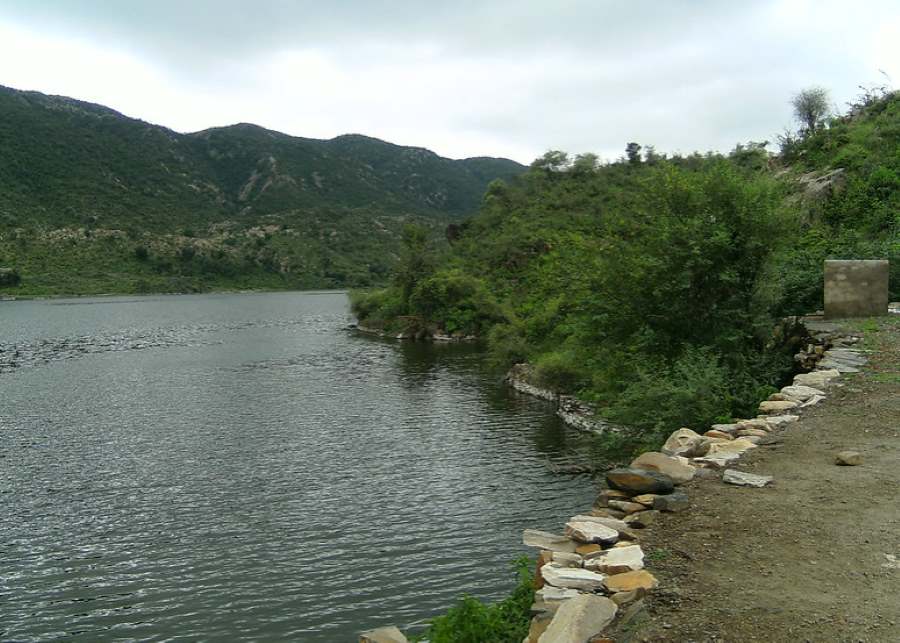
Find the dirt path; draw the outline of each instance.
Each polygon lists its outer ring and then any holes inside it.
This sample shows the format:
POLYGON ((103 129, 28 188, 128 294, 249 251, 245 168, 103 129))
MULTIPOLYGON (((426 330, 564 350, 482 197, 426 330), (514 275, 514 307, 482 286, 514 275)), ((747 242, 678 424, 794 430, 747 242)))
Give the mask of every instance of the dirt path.
POLYGON ((648 555, 648 568, 660 579, 660 589, 647 599, 647 608, 614 635, 618 643, 645 641, 710 642, 900 642, 900 317, 886 319, 854 324, 866 334, 864 347, 873 350, 869 367, 861 375, 846 375, 830 388, 827 401, 805 413, 800 421, 773 435, 772 442, 753 450, 734 468, 775 477, 774 484, 764 490, 733 487, 711 479, 690 484, 692 507, 687 513, 663 515, 642 540, 648 555), (866 460, 860 467, 835 466, 835 452, 846 449, 860 450, 866 460))

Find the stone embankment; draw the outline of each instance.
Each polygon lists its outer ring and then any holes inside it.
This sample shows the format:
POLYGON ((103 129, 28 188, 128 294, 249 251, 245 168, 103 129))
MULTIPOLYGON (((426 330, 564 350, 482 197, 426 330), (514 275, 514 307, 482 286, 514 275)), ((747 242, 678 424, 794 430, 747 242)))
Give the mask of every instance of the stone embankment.
POLYGON ((505 380, 513 389, 521 393, 556 403, 557 407, 556 414, 568 425, 579 430, 597 434, 609 431, 619 431, 621 428, 597 416, 592 408, 579 400, 574 396, 561 394, 534 384, 535 379, 533 368, 530 364, 521 363, 513 366, 507 374, 505 380))
MULTIPOLYGON (((702 435, 688 428, 677 429, 658 452, 643 453, 627 466, 606 473, 606 486, 591 509, 571 518, 559 534, 526 529, 522 542, 540 550, 536 579, 538 588, 533 606, 531 628, 525 643, 597 643, 613 641, 603 632, 624 627, 642 608, 643 598, 660 586, 657 580, 645 566, 649 563, 640 544, 642 530, 652 527, 661 512, 677 513, 690 510, 690 499, 683 487, 696 478, 716 478, 727 484, 748 487, 764 487, 772 482, 772 477, 744 472, 735 468, 741 456, 799 421, 803 411, 826 399, 830 385, 844 373, 854 373, 868 361, 864 352, 853 347, 861 340, 858 336, 845 335, 829 324, 809 322, 812 340, 797 358, 815 370, 795 376, 793 383, 760 404, 758 417, 710 426, 702 435)), ((858 453, 838 453, 837 464, 854 465, 860 462, 858 453)))

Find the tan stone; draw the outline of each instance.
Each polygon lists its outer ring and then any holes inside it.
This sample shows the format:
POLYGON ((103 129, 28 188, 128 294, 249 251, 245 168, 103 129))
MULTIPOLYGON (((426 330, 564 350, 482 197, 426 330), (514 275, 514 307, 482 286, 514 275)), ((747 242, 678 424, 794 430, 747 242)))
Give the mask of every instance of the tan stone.
POLYGON ((648 507, 652 507, 655 500, 659 496, 656 494, 643 494, 632 498, 632 501, 642 504, 648 507))
POLYGON ((576 548, 576 552, 583 557, 586 557, 594 555, 605 550, 603 548, 600 544, 590 543, 592 544, 584 544, 580 545, 576 548))
POLYGON ((617 530, 595 521, 571 521, 566 523, 565 530, 568 536, 581 543, 600 543, 609 545, 615 543, 619 537, 619 533, 617 530))
POLYGON ((628 547, 613 548, 609 550, 602 555, 585 562, 585 568, 603 573, 612 574, 616 574, 643 569, 644 565, 644 554, 640 546, 636 545, 632 545, 628 547))
POLYGON ((768 431, 772 428, 765 417, 758 417, 758 418, 738 420, 736 424, 737 428, 736 434, 739 430, 756 429, 764 431, 768 431))
POLYGON ((658 516, 659 512, 655 510, 648 510, 644 511, 638 512, 626 517, 625 522, 631 527, 642 529, 651 525, 658 516))
POLYGON ((669 456, 659 452, 647 452, 642 454, 632 461, 631 468, 649 470, 658 472, 668 476, 676 484, 682 484, 689 481, 693 478, 695 471, 694 467, 677 458, 669 456))
POLYGON ((608 518, 619 519, 624 516, 624 512, 608 507, 601 508, 594 508, 587 514, 596 517, 604 517, 608 518))
POLYGON ((563 567, 582 567, 583 563, 583 557, 577 553, 559 552, 552 552, 552 562, 563 567))
POLYGON ((605 489, 600 492, 594 504, 597 507, 606 507, 609 500, 628 500, 631 496, 626 492, 613 489, 605 489))
POLYGON ((534 585, 535 589, 541 589, 545 583, 541 571, 544 566, 552 562, 553 552, 548 550, 541 550, 537 558, 535 575, 534 580, 534 585))
POLYGON ((703 435, 710 438, 716 438, 731 441, 733 438, 733 436, 727 433, 720 431, 711 429, 703 435))
POLYGON ((632 603, 646 595, 645 589, 636 589, 631 591, 614 593, 609 598, 620 607, 632 603))
POLYGON ((591 594, 583 594, 564 603, 557 611, 549 627, 539 639, 539 643, 584 643, 602 632, 613 620, 618 609, 617 605, 607 598, 591 594))
POLYGON ((658 585, 658 581, 654 576, 645 570, 638 570, 610 576, 603 582, 608 591, 615 593, 622 592, 628 592, 636 590, 653 591, 658 585))
POLYGON ((787 411, 797 408, 800 405, 796 402, 788 401, 765 401, 759 404, 759 410, 761 414, 781 414, 787 411))
POLYGON ((545 550, 558 551, 574 552, 577 544, 566 536, 530 529, 526 529, 523 533, 523 545, 540 548, 545 550))
POLYGON ((695 457, 704 455, 708 447, 708 443, 707 439, 688 428, 681 428, 671 434, 661 449, 662 452, 668 455, 678 455, 688 457, 695 457))
POLYGON ((555 611, 554 614, 543 614, 532 618, 529 629, 528 636, 528 643, 537 643, 549 626, 555 614, 555 611))
POLYGON ((745 429, 740 429, 737 435, 741 437, 755 436, 756 437, 766 437, 769 432, 761 429, 749 428, 745 429))

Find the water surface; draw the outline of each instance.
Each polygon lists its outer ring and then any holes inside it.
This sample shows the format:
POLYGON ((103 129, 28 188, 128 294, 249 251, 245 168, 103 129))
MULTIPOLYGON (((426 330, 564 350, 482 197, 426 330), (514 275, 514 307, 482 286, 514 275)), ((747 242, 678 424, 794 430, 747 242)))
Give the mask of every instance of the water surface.
POLYGON ((508 563, 525 550, 519 545, 523 527, 558 529, 564 519, 593 500, 589 478, 554 474, 546 466, 580 448, 580 437, 562 428, 546 404, 507 392, 473 347, 393 343, 347 332, 350 317, 346 297, 339 292, 83 299, 0 303, 0 639, 22 641, 69 639, 352 641, 359 630, 386 623, 406 625, 444 611, 463 590, 483 598, 500 598, 513 584, 508 563))

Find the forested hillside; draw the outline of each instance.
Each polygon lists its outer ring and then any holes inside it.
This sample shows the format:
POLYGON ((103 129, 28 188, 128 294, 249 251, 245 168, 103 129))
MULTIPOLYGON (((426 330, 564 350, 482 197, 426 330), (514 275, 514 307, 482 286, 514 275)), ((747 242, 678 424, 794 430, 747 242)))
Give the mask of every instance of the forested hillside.
POLYGON ((747 415, 792 370, 791 347, 772 334, 778 320, 787 315, 808 313, 822 307, 822 261, 826 258, 892 258, 892 297, 900 299, 900 95, 870 92, 846 114, 782 139, 782 153, 773 156, 759 143, 739 145, 730 153, 667 158, 630 144, 627 158, 602 166, 592 154, 570 158, 562 152, 549 152, 519 178, 491 183, 479 214, 453 230, 451 249, 441 252, 428 247, 423 234, 407 231, 406 255, 390 289, 355 296, 355 308, 363 324, 410 332, 440 331, 486 337, 494 360, 501 366, 529 360, 541 385, 575 394, 597 405, 608 418, 642 429, 650 442, 657 432, 747 415))
POLYGON ((348 135, 329 140, 300 139, 245 123, 186 135, 127 117, 105 107, 71 99, 0 87, 0 268, 15 269, 22 279, 17 291, 35 293, 202 289, 212 287, 326 287, 382 283, 397 254, 401 227, 412 220, 440 234, 448 222, 476 211, 488 182, 496 178, 510 178, 526 169, 511 160, 488 158, 449 160, 424 149, 398 146, 361 135, 348 135))

